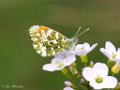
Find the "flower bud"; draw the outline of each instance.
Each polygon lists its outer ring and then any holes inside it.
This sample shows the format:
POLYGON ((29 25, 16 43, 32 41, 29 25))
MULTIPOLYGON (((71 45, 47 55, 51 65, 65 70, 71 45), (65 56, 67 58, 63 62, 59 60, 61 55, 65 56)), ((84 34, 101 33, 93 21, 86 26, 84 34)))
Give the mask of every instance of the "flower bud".
POLYGON ((111 69, 112 73, 117 74, 119 73, 120 69, 120 64, 118 64, 116 63, 111 69))
POLYGON ((116 62, 108 59, 107 64, 109 68, 110 66, 110 68, 115 65, 116 62))
POLYGON ((85 84, 85 82, 86 84, 85 79, 80 79, 80 83, 83 84, 85 84))
POLYGON ((66 87, 68 87, 72 86, 72 83, 69 81, 65 81, 64 83, 66 87))
POLYGON ((89 66, 92 67, 94 66, 94 62, 92 61, 91 60, 89 66))

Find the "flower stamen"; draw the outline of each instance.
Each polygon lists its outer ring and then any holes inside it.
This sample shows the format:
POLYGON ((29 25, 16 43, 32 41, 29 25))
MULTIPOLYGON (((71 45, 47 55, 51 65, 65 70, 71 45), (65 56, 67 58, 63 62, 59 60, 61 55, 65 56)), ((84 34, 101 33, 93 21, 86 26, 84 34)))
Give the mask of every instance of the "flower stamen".
POLYGON ((61 68, 65 65, 60 61, 56 62, 56 64, 57 68, 61 68))
POLYGON ((103 76, 102 78, 99 74, 95 79, 95 81, 99 84, 103 82, 103 76))
POLYGON ((117 55, 116 53, 112 53, 111 55, 113 59, 116 59, 117 55))

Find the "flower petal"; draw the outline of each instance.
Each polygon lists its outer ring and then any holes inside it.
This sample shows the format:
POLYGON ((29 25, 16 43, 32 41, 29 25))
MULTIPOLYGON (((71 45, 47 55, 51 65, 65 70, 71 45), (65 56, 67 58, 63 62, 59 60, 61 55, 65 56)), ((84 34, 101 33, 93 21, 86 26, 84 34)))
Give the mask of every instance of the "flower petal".
POLYGON ((104 88, 115 88, 117 84, 117 82, 118 82, 116 78, 111 76, 109 76, 105 78, 104 81, 104 88))
POLYGON ((82 47, 84 46, 81 44, 77 44, 75 47, 75 51, 78 52, 80 52, 82 47))
POLYGON ((88 43, 84 43, 83 46, 87 51, 90 49, 90 45, 88 43))
POLYGON ((65 64, 67 66, 71 65, 74 61, 75 63, 76 58, 75 55, 70 54, 72 55, 67 55, 65 59, 64 60, 66 61, 65 64))
POLYGON ((88 52, 93 51, 91 50, 95 49, 98 44, 96 43, 97 44, 93 44, 88 52))
POLYGON ((96 75, 100 75, 103 76, 103 77, 108 75, 108 68, 106 64, 102 63, 96 63, 93 68, 94 72, 96 75))
POLYGON ((89 67, 85 67, 82 72, 82 74, 87 81, 91 81, 94 77, 94 73, 93 69, 89 67))
POLYGON ((51 60, 51 63, 55 63, 59 61, 62 61, 65 57, 65 52, 62 52, 58 54, 51 60))
POLYGON ((104 88, 104 87, 103 83, 95 83, 97 82, 93 79, 94 80, 91 80, 89 84, 90 84, 90 86, 94 88, 96 90, 100 90, 104 88))
POLYGON ((46 64, 43 66, 43 70, 52 72, 56 70, 56 66, 53 64, 46 64))
POLYGON ((120 48, 118 48, 118 52, 120 52, 120 48))
POLYGON ((106 51, 110 54, 113 54, 111 53, 116 52, 116 48, 115 47, 110 41, 106 41, 105 46, 106 51))
POLYGON ((103 54, 109 58, 110 56, 104 48, 100 48, 100 50, 103 54))
MULTIPOLYGON (((77 46, 76 44, 75 51, 76 55, 82 56, 80 55, 86 55, 87 54, 87 50, 85 46, 82 44, 78 44, 77 46)), ((87 44, 86 45, 88 48, 87 44)))

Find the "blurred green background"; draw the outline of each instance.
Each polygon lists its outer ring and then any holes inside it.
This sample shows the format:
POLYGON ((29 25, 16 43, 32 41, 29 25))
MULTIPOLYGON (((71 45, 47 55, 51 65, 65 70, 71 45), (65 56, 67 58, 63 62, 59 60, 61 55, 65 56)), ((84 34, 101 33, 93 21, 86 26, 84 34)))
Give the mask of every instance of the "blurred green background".
POLYGON ((89 55, 91 59, 92 60, 96 62, 98 60, 101 62, 105 62, 106 60, 105 56, 104 56, 99 52, 99 48, 104 46, 105 41, 109 40, 114 43, 117 47, 120 46, 120 1, 118 0, 0 0, 0 90, 1 90, 5 89, 1 86, 3 85, 7 85, 9 86, 14 85, 19 86, 23 86, 23 88, 9 88, 9 90, 21 89, 22 90, 62 90, 64 87, 64 81, 68 79, 59 72, 56 72, 52 73, 43 71, 42 69, 42 65, 46 63, 49 63, 51 58, 42 58, 37 54, 36 53, 32 46, 32 43, 29 37, 28 30, 32 25, 44 25, 52 28, 60 32, 69 37, 70 37, 74 36, 79 26, 81 26, 83 30, 89 27, 90 31, 80 37, 79 42, 81 43, 85 42, 89 42, 90 44, 99 43, 99 46, 92 52, 89 55))

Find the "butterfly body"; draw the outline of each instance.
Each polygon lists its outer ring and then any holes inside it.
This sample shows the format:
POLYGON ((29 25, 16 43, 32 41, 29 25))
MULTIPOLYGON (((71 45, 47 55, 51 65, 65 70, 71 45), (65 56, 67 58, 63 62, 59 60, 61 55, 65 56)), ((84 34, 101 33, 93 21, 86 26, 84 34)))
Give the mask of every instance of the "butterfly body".
POLYGON ((32 40, 34 49, 38 52, 37 53, 44 57, 49 56, 54 56, 54 55, 59 53, 61 52, 70 49, 68 48, 72 46, 76 43, 73 41, 77 40, 75 38, 71 38, 71 39, 68 38, 62 34, 50 28, 43 26, 35 25, 37 26, 32 26, 29 30, 29 32, 31 39, 32 40))

